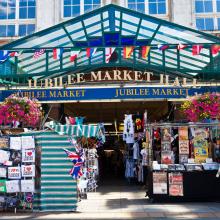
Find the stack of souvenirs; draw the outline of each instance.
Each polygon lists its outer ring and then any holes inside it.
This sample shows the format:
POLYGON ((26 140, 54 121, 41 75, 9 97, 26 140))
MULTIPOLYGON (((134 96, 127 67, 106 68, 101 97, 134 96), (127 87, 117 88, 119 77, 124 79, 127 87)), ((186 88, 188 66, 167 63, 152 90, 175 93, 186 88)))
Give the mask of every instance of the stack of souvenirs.
POLYGON ((30 209, 30 211, 33 207, 33 203, 35 187, 34 179, 35 175, 35 141, 33 136, 24 136, 20 137, 16 136, 6 137, 1 136, 0 139, 0 207, 5 210, 12 208, 30 209))
MULTIPOLYGON (((77 185, 80 198, 87 198, 87 192, 96 191, 98 178, 99 174, 98 160, 97 149, 99 145, 103 143, 104 139, 103 140, 103 135, 97 134, 97 137, 92 137, 86 138, 85 136, 79 137, 70 137, 70 141, 73 147, 73 152, 64 149, 70 159, 73 163, 73 168, 69 171, 73 178, 77 180, 77 185)), ((83 117, 78 117, 72 118, 70 117, 66 119, 67 124, 76 125, 82 125, 83 121, 83 117)), ((104 126, 99 125, 101 130, 102 129, 101 133, 104 134, 104 126)))

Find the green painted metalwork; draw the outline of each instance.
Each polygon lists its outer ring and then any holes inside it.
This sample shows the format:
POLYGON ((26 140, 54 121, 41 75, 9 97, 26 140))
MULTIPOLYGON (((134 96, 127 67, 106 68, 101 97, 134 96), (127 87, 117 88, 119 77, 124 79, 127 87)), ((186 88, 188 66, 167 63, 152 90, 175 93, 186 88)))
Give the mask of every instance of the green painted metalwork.
POLYGON ((25 80, 35 77, 48 78, 61 75, 67 75, 73 72, 93 70, 102 67, 128 67, 133 69, 150 70, 158 73, 165 73, 174 76, 178 75, 189 77, 195 76, 198 78, 208 80, 213 79, 220 80, 220 56, 211 54, 210 46, 214 44, 220 44, 220 38, 215 36, 179 25, 115 5, 111 4, 69 20, 44 30, 2 46, 0 49, 4 49, 16 51, 24 50, 21 57, 11 58, 5 63, 0 65, 0 78, 5 79, 10 75, 14 83, 20 79, 25 80), (129 37, 134 40, 133 46, 135 47, 132 58, 127 60, 123 58, 123 48, 122 41, 124 37, 129 37), (115 52, 118 58, 112 62, 105 63, 105 47, 116 47, 115 52), (140 44, 141 41, 146 41, 151 48, 147 59, 145 60, 139 56, 140 44), (78 47, 81 51, 77 60, 72 64, 69 59, 71 49, 78 47), (112 45, 106 44, 106 35, 117 35, 119 32, 118 45, 112 45), (64 52, 60 60, 54 60, 52 54, 52 48, 64 48, 64 52), (193 56, 191 47, 195 44, 203 44, 204 48, 199 56, 193 56), (47 52, 36 60, 33 60, 34 49, 45 48, 47 52), (86 47, 97 47, 97 51, 94 57, 86 58, 86 47), (157 49, 158 44, 165 44, 169 45, 169 49, 161 52, 157 49), (186 49, 180 51, 176 48, 179 43, 189 45, 186 49))

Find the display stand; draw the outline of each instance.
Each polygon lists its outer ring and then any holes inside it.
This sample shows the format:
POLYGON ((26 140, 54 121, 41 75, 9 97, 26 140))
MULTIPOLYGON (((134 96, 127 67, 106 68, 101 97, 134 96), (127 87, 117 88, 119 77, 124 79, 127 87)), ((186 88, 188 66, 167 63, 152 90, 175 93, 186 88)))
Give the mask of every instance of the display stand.
MULTIPOLYGON (((179 159, 180 164, 173 164, 176 162, 168 157, 166 161, 162 159, 158 164, 155 160, 151 165, 151 169, 148 176, 148 188, 147 195, 151 201, 155 201, 159 202, 166 201, 174 202, 181 201, 220 201, 220 179, 216 176, 219 165, 218 163, 212 161, 210 157, 211 153, 208 152, 209 146, 207 140, 211 141, 213 139, 212 130, 215 130, 215 137, 219 138, 219 134, 220 124, 215 122, 216 123, 191 123, 185 124, 181 123, 151 124, 147 126, 150 128, 150 147, 153 151, 153 141, 155 129, 160 128, 162 132, 164 128, 177 128, 179 132, 178 141, 179 151, 179 155, 186 155, 189 160, 183 161, 179 159), (191 138, 191 147, 190 151, 188 142, 189 137, 187 131, 192 128, 195 130, 200 130, 201 137, 198 137, 196 131, 191 138), (178 129, 183 127, 187 127, 186 131, 178 129), (206 137, 204 132, 205 131, 210 135, 206 137)), ((165 146, 162 150, 162 143, 161 145, 161 151, 168 146, 165 146)))

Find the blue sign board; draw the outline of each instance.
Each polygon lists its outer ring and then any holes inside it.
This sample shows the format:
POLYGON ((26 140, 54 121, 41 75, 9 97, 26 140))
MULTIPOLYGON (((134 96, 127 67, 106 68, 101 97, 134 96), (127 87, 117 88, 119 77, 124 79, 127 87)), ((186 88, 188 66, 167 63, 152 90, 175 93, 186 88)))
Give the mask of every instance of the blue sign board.
POLYGON ((93 88, 74 88, 52 89, 43 89, 5 90, 0 91, 0 100, 1 102, 10 95, 15 93, 19 93, 19 95, 37 99, 42 102, 52 102, 79 101, 83 100, 86 101, 92 100, 96 101, 103 100, 121 100, 150 99, 154 100, 159 99, 182 99, 196 94, 200 94, 208 92, 220 92, 220 87, 206 87, 194 88, 172 87, 150 87, 146 86, 147 87, 111 87, 99 88, 101 87, 93 88))

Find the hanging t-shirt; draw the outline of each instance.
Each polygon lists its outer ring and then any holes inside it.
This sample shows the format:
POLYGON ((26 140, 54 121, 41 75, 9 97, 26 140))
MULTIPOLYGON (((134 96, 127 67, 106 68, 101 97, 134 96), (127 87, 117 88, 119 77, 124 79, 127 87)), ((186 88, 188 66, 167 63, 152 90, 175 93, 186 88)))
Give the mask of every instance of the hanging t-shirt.
POLYGON ((143 132, 143 119, 142 115, 135 115, 135 122, 134 120, 135 124, 135 130, 136 134, 138 132, 143 132))
POLYGON ((135 160, 139 159, 139 146, 138 142, 135 142, 133 146, 133 159, 135 159, 135 160))
POLYGON ((133 124, 132 115, 125 115, 124 125, 123 140, 126 141, 127 144, 132 143, 134 143, 134 129, 133 124))
POLYGON ((142 156, 142 166, 147 166, 148 164, 148 153, 146 149, 142 149, 140 153, 142 156))

